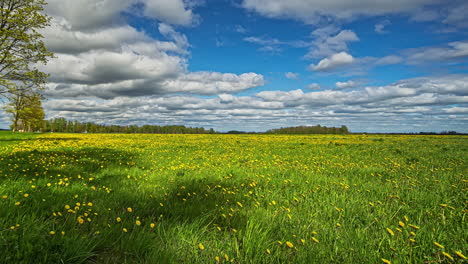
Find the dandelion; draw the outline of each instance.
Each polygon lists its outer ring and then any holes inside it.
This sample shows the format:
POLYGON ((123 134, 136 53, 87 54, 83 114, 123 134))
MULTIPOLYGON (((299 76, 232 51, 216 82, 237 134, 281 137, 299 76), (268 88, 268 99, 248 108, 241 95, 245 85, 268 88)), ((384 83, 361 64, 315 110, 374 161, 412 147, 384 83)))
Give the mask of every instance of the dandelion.
POLYGON ((267 254, 271 254, 271 253, 270 249, 266 249, 265 253, 267 254))
POLYGON ((305 244, 305 239, 300 239, 301 243, 304 244, 305 244))
POLYGON ((127 233, 129 231, 125 228, 121 229, 123 230, 123 232, 127 233))
POLYGON ((442 245, 436 242, 433 242, 434 245, 442 249, 446 248, 442 245))
POLYGON ((15 205, 17 206, 21 204, 21 202, 16 202, 15 205))
POLYGON ((401 227, 405 227, 405 223, 401 221, 399 221, 399 226, 401 227))
POLYGON ((443 251, 442 254, 448 258, 453 261, 455 259, 448 253, 443 251))
POLYGON ((3 199, 7 199, 9 197, 7 195, 3 195, 2 198, 3 199))
POLYGON ((224 259, 227 261, 229 261, 229 258, 227 254, 224 254, 224 259))
POLYGON ((25 199, 26 198, 29 197, 29 194, 25 193, 27 194, 24 194, 25 199))
POLYGON ((387 232, 392 236, 394 236, 394 232, 389 228, 386 228, 387 232))
POLYGON ((153 224, 152 222, 150 225, 150 228, 154 228, 155 226, 154 222, 153 224))
POLYGON ((200 244, 199 242, 198 247, 200 250, 204 250, 205 248, 203 244, 201 242, 200 244))
POLYGON ((237 201, 237 205, 239 205, 239 207, 243 207, 242 203, 238 202, 237 201))
POLYGON ((463 259, 467 259, 467 257, 463 255, 460 251, 454 251, 455 254, 459 256, 459 257, 463 259))
POLYGON ((312 236, 312 240, 316 243, 319 243, 319 240, 317 238, 313 237, 312 236))
POLYGON ((70 207, 69 205, 65 205, 64 207, 67 211, 68 209, 69 211, 70 207))
POLYGON ((133 211, 132 208, 128 207, 130 208, 127 208, 127 211, 131 213, 133 211))
POLYGON ((418 230, 416 229, 421 229, 419 228, 421 227, 417 226, 411 224, 408 224, 408 226, 410 226, 412 228, 418 230))
POLYGON ((386 259, 383 258, 381 259, 383 263, 384 262, 386 264, 391 264, 391 261, 390 261, 386 259))
POLYGON ((216 262, 220 262, 220 257, 218 256, 216 256, 215 259, 216 262))
POLYGON ((117 217, 116 220, 117 222, 121 222, 121 218, 119 217, 117 217))
POLYGON ((294 247, 293 243, 292 243, 288 241, 287 240, 286 245, 287 247, 292 248, 294 247))
POLYGON ((84 222, 83 218, 79 217, 77 219, 78 223, 83 224, 84 222))
POLYGON ((336 227, 341 227, 342 226, 339 222, 338 224, 337 222, 336 227))
POLYGON ((13 230, 15 229, 15 226, 11 226, 10 229, 13 230))
POLYGON ((54 231, 50 231, 49 234, 51 235, 55 235, 56 232, 54 231))
POLYGON ((87 205, 91 207, 92 205, 93 207, 93 203, 92 202, 88 202, 88 204, 87 205))
POLYGON ((141 224, 141 221, 140 220, 136 220, 135 224, 138 226, 142 225, 141 224))

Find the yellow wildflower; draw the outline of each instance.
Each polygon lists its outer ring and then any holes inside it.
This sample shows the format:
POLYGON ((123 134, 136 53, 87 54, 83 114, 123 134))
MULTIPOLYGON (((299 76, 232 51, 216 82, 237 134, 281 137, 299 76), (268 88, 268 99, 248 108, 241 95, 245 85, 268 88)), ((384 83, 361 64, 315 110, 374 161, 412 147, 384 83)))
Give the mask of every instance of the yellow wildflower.
POLYGON ((467 259, 467 257, 463 255, 460 251, 454 251, 455 254, 459 256, 459 257, 463 259, 467 259))
POLYGON ((133 211, 132 208, 128 207, 130 208, 127 208, 128 213, 129 212, 132 212, 133 211))
POLYGON ((49 234, 51 235, 55 235, 55 231, 50 231, 49 234))
POLYGON ((386 259, 382 258, 381 260, 386 264, 391 264, 391 261, 390 261, 386 259))
POLYGON ((433 242, 433 244, 440 248, 444 249, 445 247, 442 245, 436 242, 433 242))
POLYGON ((64 207, 67 211, 68 209, 69 211, 70 207, 69 205, 65 205, 64 207))
POLYGON ((313 237, 312 236, 312 240, 316 243, 319 243, 319 240, 317 238, 313 237))
POLYGON ((150 228, 154 228, 155 226, 154 222, 153 224, 152 222, 150 225, 150 228))
POLYGON ((405 227, 405 223, 401 221, 399 221, 399 226, 404 227, 405 227))
POLYGON ((454 259, 450 254, 446 252, 442 252, 442 254, 448 258, 453 261, 454 259))
POLYGON ((122 232, 126 232, 125 233, 129 231, 125 228, 121 229, 124 231, 122 232))
POLYGON ((238 202, 236 203, 241 207, 243 207, 242 203, 238 202))
POLYGON ((204 250, 205 248, 203 244, 201 242, 200 244, 199 242, 198 247, 200 250, 204 250))
POLYGON ((121 222, 121 218, 119 217, 117 217, 116 220, 117 222, 121 222))
POLYGON ((386 228, 387 232, 392 236, 394 236, 394 232, 389 228, 386 228))
POLYGON ((271 254, 271 253, 270 249, 266 249, 265 253, 267 254, 271 254))
POLYGON ((136 220, 135 224, 136 222, 136 225, 140 226, 141 225, 141 221, 140 220, 136 220))
POLYGON ((287 241, 286 244, 289 248, 293 248, 294 246, 291 242, 287 241))

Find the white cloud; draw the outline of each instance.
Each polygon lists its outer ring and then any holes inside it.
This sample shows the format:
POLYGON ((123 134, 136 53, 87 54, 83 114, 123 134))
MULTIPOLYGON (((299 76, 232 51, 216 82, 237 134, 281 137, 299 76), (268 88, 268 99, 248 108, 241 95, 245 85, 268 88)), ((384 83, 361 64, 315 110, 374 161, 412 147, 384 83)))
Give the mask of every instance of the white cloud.
POLYGON ((375 32, 379 34, 386 34, 390 32, 386 30, 385 31, 385 27, 392 24, 391 23, 389 20, 384 20, 379 23, 375 24, 374 29, 375 32))
POLYGON ((407 62, 411 64, 415 64, 433 61, 459 60, 468 57, 468 41, 464 41, 457 41, 448 43, 446 47, 431 47, 414 49, 408 50, 405 52, 408 55, 407 62))
POLYGON ((197 20, 197 16, 193 14, 192 10, 188 9, 186 5, 183 0, 146 0, 145 5, 144 14, 149 17, 155 18, 166 23, 178 25, 189 25, 193 23, 197 20))
POLYGON ((297 73, 290 72, 286 72, 285 75, 286 78, 294 80, 298 80, 299 78, 299 74, 297 73))
POLYGON ((322 72, 330 71, 343 66, 348 65, 354 62, 354 60, 353 56, 345 52, 341 52, 332 55, 329 57, 321 60, 317 65, 311 64, 309 67, 310 70, 317 71, 324 71, 322 72))
POLYGON ((267 17, 282 18, 291 18, 303 21, 303 22, 313 24, 332 18, 337 19, 348 20, 353 19, 359 16, 375 16, 387 14, 404 13, 410 14, 417 11, 422 7, 441 2, 438 0, 416 0, 410 1, 402 0, 386 1, 364 0, 355 1, 341 0, 326 1, 318 0, 304 0, 300 1, 282 0, 244 0, 242 6, 247 9, 257 12, 262 15, 267 17))
POLYGON ((337 28, 333 26, 327 26, 329 27, 320 28, 312 32, 311 35, 315 37, 314 41, 311 43, 311 47, 309 51, 305 56, 307 58, 317 58, 327 56, 343 51, 347 51, 348 49, 347 43, 359 41, 358 37, 353 31, 349 30, 341 30, 339 33, 337 28))
POLYGON ((344 82, 336 82, 336 87, 341 89, 350 88, 356 87, 358 84, 355 82, 351 80, 344 82))
POLYGON ((307 87, 307 89, 313 90, 317 90, 321 88, 321 86, 317 83, 312 83, 313 84, 309 84, 307 87))

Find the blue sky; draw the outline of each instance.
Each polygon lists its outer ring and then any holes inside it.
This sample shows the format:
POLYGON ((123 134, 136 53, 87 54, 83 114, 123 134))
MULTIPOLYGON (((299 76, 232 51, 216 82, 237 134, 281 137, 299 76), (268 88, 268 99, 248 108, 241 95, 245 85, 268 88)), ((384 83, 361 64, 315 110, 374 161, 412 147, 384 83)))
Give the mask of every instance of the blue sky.
MULTIPOLYGON (((221 131, 233 130, 262 131, 271 128, 302 125, 348 126, 351 131, 386 132, 410 132, 454 130, 468 133, 468 15, 468 1, 422 0, 406 1, 340 0, 98 0, 49 0, 45 12, 53 18, 51 26, 43 30, 44 40, 48 48, 56 54, 56 58, 40 68, 51 75, 44 95, 49 99, 43 104, 48 118, 63 117, 74 120, 123 125, 138 124, 203 126, 221 131)), ((8 116, 0 111, 0 126, 8 126, 8 116)))

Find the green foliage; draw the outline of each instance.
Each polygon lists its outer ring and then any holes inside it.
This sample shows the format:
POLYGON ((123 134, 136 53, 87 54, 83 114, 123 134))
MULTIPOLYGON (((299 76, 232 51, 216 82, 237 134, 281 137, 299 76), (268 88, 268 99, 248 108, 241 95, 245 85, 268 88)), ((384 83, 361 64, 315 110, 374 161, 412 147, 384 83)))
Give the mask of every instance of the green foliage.
POLYGON ((42 0, 0 0, 0 95, 5 95, 16 89, 18 84, 24 84, 31 83, 37 87, 43 87, 47 74, 39 71, 36 66, 39 63, 45 63, 53 54, 48 52, 42 40, 43 36, 37 31, 49 25, 50 18, 42 13, 45 2, 42 0))
POLYGON ((43 120, 45 116, 41 101, 41 95, 34 91, 30 89, 23 89, 21 86, 19 89, 11 90, 11 93, 6 97, 9 99, 9 103, 5 107, 7 113, 11 114, 12 125, 11 126, 13 132, 18 131, 22 131, 33 132, 42 129, 43 125, 43 120))

